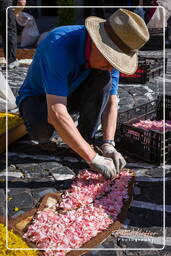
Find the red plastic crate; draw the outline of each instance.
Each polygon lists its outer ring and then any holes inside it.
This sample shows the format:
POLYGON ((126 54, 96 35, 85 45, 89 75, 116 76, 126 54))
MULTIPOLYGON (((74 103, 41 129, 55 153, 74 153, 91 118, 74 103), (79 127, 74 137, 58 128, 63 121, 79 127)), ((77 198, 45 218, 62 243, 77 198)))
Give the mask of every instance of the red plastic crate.
MULTIPOLYGON (((144 57, 140 56, 139 58, 139 62, 137 71, 133 74, 132 75, 128 75, 121 73, 120 74, 120 83, 139 83, 144 84, 155 77, 160 75, 163 70, 163 57, 144 57)), ((166 57, 165 62, 166 68, 167 66, 167 59, 166 57)))

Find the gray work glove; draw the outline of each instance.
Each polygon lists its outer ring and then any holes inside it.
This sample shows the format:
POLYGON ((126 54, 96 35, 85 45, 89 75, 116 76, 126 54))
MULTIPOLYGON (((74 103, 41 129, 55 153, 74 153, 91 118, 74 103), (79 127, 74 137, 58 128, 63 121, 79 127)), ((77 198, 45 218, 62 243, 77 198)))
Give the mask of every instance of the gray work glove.
POLYGON ((102 146, 102 148, 103 156, 107 157, 112 158, 113 161, 115 165, 117 175, 122 169, 123 169, 126 164, 126 162, 122 155, 118 152, 112 144, 108 143, 104 143, 102 146))
POLYGON ((96 155, 92 161, 93 162, 89 163, 91 169, 100 173, 106 178, 114 178, 112 177, 116 176, 116 170, 112 159, 111 158, 107 158, 103 156, 101 156, 98 154, 96 154, 96 155))

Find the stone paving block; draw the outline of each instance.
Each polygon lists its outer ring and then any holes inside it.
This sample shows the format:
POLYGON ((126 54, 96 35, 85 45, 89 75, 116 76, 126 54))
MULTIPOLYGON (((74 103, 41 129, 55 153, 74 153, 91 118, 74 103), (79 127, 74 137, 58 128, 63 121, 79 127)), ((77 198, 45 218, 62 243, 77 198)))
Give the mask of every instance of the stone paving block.
POLYGON ((19 171, 15 168, 17 167, 13 164, 12 164, 8 166, 8 171, 13 172, 14 171, 15 172, 19 171))
MULTIPOLYGON (((163 203, 163 183, 161 182, 152 183, 148 182, 137 182, 137 184, 141 189, 141 194, 137 196, 139 201, 149 202, 153 203, 154 202, 159 205, 162 205, 163 203)), ((135 198, 134 199, 135 201, 135 198)))
MULTIPOLYGON (((170 227, 166 227, 166 237, 170 237, 171 239, 171 226, 170 225, 166 225, 170 227)), ((170 217, 171 219, 171 216, 170 217)), ((170 246, 171 246, 171 245, 170 244, 170 246)), ((171 249, 171 248, 170 247, 170 249, 171 249)))
POLYGON ((168 174, 171 174, 171 160, 169 160, 169 161, 165 166, 166 176, 168 176, 168 174))
POLYGON ((56 168, 59 168, 63 165, 59 163, 54 161, 49 161, 47 162, 43 162, 39 164, 40 168, 47 170, 49 170, 49 171, 53 169, 55 171, 56 168))
POLYGON ((170 256, 171 254, 171 246, 166 246, 164 250, 163 249, 163 254, 159 255, 162 256, 170 256))
POLYGON ((21 187, 23 188, 19 187, 11 187, 13 188, 9 188, 8 191, 8 196, 21 194, 22 193, 30 193, 31 191, 31 189, 26 187, 21 187))
POLYGON ((130 224, 128 225, 141 228, 145 227, 147 231, 150 231, 151 227, 156 226, 158 226, 160 231, 161 226, 162 228, 163 226, 163 212, 151 210, 149 209, 133 207, 130 207, 128 213, 128 217, 130 220, 130 224))
POLYGON ((64 165, 71 169, 73 171, 77 173, 79 172, 77 171, 81 171, 85 169, 89 169, 89 167, 87 163, 83 161, 78 161, 80 162, 65 162, 64 165))
POLYGON ((43 187, 43 185, 42 183, 42 187, 41 187, 37 189, 36 188, 32 189, 32 194, 34 202, 34 205, 38 204, 37 203, 41 198, 43 196, 48 193, 54 193, 58 192, 62 193, 71 186, 72 180, 66 180, 64 181, 58 181, 53 184, 53 188, 51 183, 50 185, 49 183, 49 186, 43 187))
POLYGON ((51 165, 46 164, 32 163, 30 164, 19 164, 15 165, 21 170, 24 175, 24 177, 30 181, 39 180, 39 182, 41 178, 41 180, 42 182, 47 181, 50 179, 49 176, 49 168, 51 165))
POLYGON ((122 237, 121 237, 117 239, 117 243, 119 247, 124 248, 137 248, 141 249, 146 248, 153 248, 153 246, 151 242, 143 241, 142 242, 141 238, 139 242, 138 239, 129 237, 130 238, 122 237))
POLYGON ((134 186, 134 193, 133 191, 134 195, 140 195, 142 192, 140 187, 138 186, 134 186))
POLYGON ((146 169, 156 168, 157 166, 153 164, 151 164, 144 162, 134 161, 136 162, 130 162, 126 164, 126 168, 134 168, 135 169, 136 167, 137 170, 146 169))
MULTIPOLYGON (((101 244, 104 248, 108 249, 107 248, 113 249, 116 248, 114 249, 119 248, 117 244, 117 239, 115 237, 111 236, 110 236, 101 244)), ((108 252, 113 252, 111 251, 110 251, 108 252)))
POLYGON ((74 178, 75 174, 66 174, 64 173, 60 174, 62 173, 57 174, 59 173, 53 173, 52 175, 56 181, 61 181, 65 180, 72 179, 74 178))
POLYGON ((31 171, 27 169, 23 169, 23 173, 25 178, 29 180, 37 180, 38 178, 39 182, 41 178, 42 182, 44 180, 49 180, 49 172, 45 170, 40 170, 42 171, 37 170, 35 171, 31 171))
POLYGON ((16 212, 11 209, 9 209, 8 214, 9 219, 10 218, 14 218, 14 217, 19 215, 32 209, 34 207, 30 207, 26 208, 22 208, 18 211, 16 212))
POLYGON ((23 171, 23 170, 27 170, 31 172, 41 172, 42 170, 39 164, 40 163, 31 163, 25 164, 27 163, 23 164, 16 164, 16 168, 23 171))
POLYGON ((14 211, 12 210, 16 207, 20 209, 28 208, 32 208, 33 206, 33 198, 31 194, 31 193, 26 192, 18 193, 14 193, 14 195, 11 191, 8 195, 9 196, 7 197, 12 199, 8 202, 8 206, 9 210, 14 211))
POLYGON ((56 181, 62 181, 70 179, 73 179, 75 177, 75 173, 69 168, 65 166, 63 166, 57 169, 54 169, 50 171, 53 177, 56 181))
POLYGON ((22 173, 20 172, 13 172, 7 171, 9 172, 1 172, 0 174, 0 178, 3 177, 1 178, 6 177, 7 174, 8 177, 19 178, 23 178, 24 177, 22 173))
POLYGON ((50 193, 56 193, 57 191, 54 187, 48 188, 44 187, 43 189, 43 187, 39 189, 32 190, 32 196, 34 201, 34 205, 37 204, 37 203, 45 194, 50 193))
POLYGON ((164 168, 162 167, 158 167, 151 169, 150 171, 150 169, 145 173, 148 175, 154 177, 163 177, 164 173, 164 168))
POLYGON ((11 212, 11 217, 13 218, 17 217, 25 212, 24 210, 19 210, 19 211, 15 213, 11 212))
POLYGON ((105 245, 101 244, 97 246, 93 249, 97 248, 97 250, 93 250, 85 254, 85 256, 117 256, 116 252, 111 250, 104 250, 104 249, 108 248, 103 246, 105 245))

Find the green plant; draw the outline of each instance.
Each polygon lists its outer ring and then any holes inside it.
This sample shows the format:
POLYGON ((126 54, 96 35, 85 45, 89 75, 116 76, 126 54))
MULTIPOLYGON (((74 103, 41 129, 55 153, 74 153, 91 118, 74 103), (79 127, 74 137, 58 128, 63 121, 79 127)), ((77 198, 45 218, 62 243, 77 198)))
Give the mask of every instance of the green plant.
MULTIPOLYGON (((58 24, 59 26, 66 25, 73 25, 75 21, 74 8, 58 8, 58 24)), ((73 6, 75 2, 74 0, 56 0, 57 5, 60 6, 73 6)))

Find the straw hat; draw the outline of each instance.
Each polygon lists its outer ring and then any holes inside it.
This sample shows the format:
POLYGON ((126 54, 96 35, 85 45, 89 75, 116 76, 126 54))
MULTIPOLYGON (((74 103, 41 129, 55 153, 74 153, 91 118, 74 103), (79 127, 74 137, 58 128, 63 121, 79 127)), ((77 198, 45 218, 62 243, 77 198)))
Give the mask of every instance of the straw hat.
POLYGON ((138 60, 137 53, 140 48, 149 40, 149 33, 146 25, 143 19, 138 15, 132 12, 125 9, 119 9, 112 15, 106 20, 97 17, 91 16, 85 19, 85 25, 88 31, 91 38, 101 53, 108 61, 113 67, 126 74, 132 74, 136 71, 138 64, 138 60))

